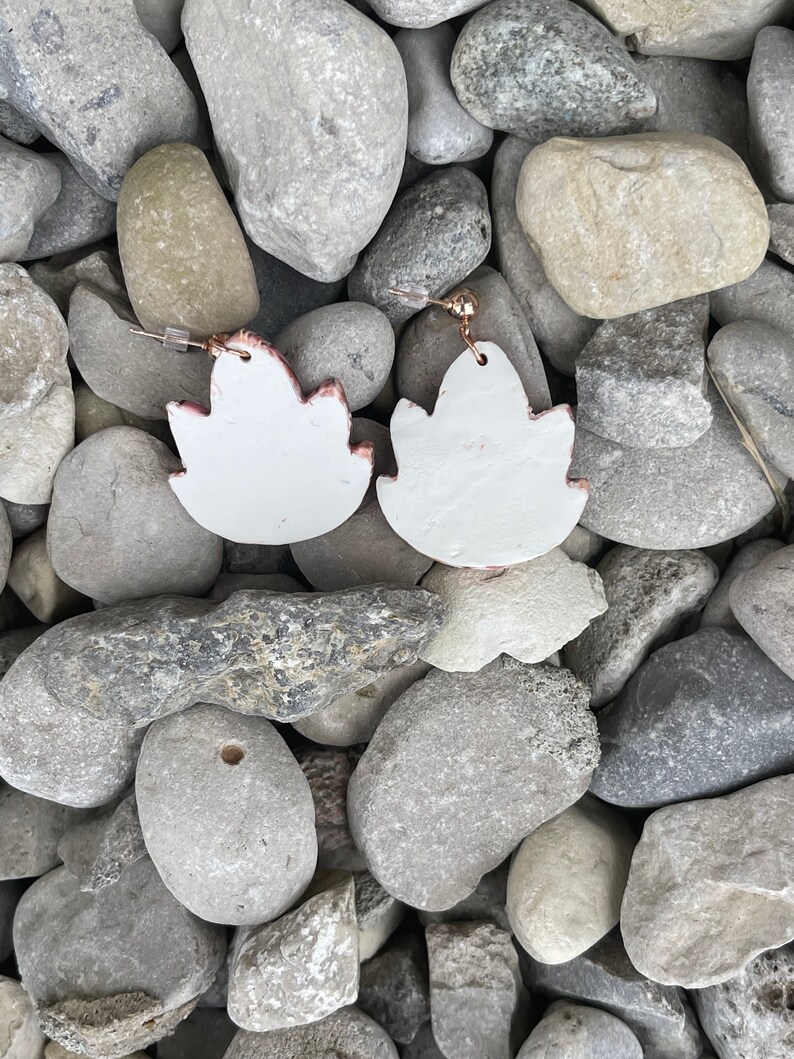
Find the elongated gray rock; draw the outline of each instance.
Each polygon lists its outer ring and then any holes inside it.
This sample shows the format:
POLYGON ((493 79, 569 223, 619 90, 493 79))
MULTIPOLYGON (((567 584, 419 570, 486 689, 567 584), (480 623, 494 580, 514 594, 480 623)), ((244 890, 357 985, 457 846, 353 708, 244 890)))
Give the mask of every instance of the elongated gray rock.
POLYGON ((38 126, 70 158, 77 171, 95 191, 109 199, 117 199, 123 177, 136 158, 161 142, 190 141, 197 132, 197 105, 191 92, 157 41, 142 27, 131 0, 112 0, 100 8, 90 0, 68 0, 53 10, 45 0, 4 0, 0 8, 0 86, 9 102, 38 126))
POLYGON ((729 604, 739 623, 773 662, 790 678, 794 680, 794 618, 790 606, 790 593, 794 584, 794 546, 790 546, 776 551, 736 579, 729 590, 729 604))
POLYGON ((558 1001, 550 1006, 519 1051, 516 1059, 546 1059, 549 1055, 559 1059, 643 1059, 643 1049, 638 1039, 623 1021, 607 1012, 579 1004, 558 1001))
POLYGON ((362 964, 361 970, 358 1005, 381 1025, 395 1042, 406 1044, 414 1039, 418 1031, 430 1018, 427 952, 423 937, 414 931, 401 931, 382 951, 362 964))
POLYGON ((648 818, 634 855, 621 912, 621 930, 629 957, 640 972, 661 983, 681 985, 689 989, 714 986, 733 977, 763 950, 784 944, 794 938, 794 889, 790 871, 794 842, 791 826, 791 799, 794 792, 794 775, 774 777, 724 797, 683 803, 658 810, 648 818))
POLYGON ((57 199, 61 189, 61 177, 59 169, 44 156, 29 150, 11 141, 0 137, 0 191, 2 195, 2 204, 0 208, 0 261, 18 261, 23 257, 33 235, 35 224, 57 199))
POLYGON ((366 858, 369 869, 387 891, 412 906, 434 910, 447 908, 471 892, 482 875, 499 864, 524 836, 577 799, 585 790, 598 757, 594 719, 586 707, 587 691, 568 671, 549 666, 529 666, 499 659, 475 675, 433 673, 404 692, 382 720, 350 781, 347 810, 353 839, 366 858), (465 757, 471 763, 465 774, 447 765, 465 757), (482 702, 489 702, 489 724, 481 726, 482 702), (471 757, 472 734, 477 731, 477 754, 471 757))
POLYGON ((103 239, 116 231, 116 204, 103 197, 83 180, 65 154, 61 152, 54 152, 39 156, 58 168, 61 176, 60 192, 55 200, 37 219, 32 235, 21 260, 32 260, 74 250, 103 239))
POLYGON ((738 628, 739 624, 730 606, 729 595, 731 586, 740 575, 751 569, 770 555, 784 547, 781 541, 769 538, 760 538, 742 546, 727 566, 701 614, 700 628, 711 627, 738 628))
POLYGON ((605 705, 617 695, 654 646, 671 635, 683 621, 701 608, 717 583, 718 571, 716 564, 700 551, 659 551, 631 548, 619 545, 609 551, 596 568, 602 582, 609 609, 598 617, 574 640, 565 646, 565 661, 574 674, 591 686, 591 707, 595 709, 605 705))
POLYGON ((234 1038, 223 1059, 319 1059, 335 1055, 349 1059, 399 1059, 397 1050, 385 1031, 372 1019, 357 1008, 350 1006, 342 1009, 316 1023, 263 1034, 240 1031, 234 1038))
POLYGON ((755 163, 776 198, 789 202, 794 201, 794 105, 791 99, 790 69, 794 56, 794 32, 782 26, 766 26, 760 30, 755 40, 747 83, 747 93, 749 109, 751 149, 755 163))
POLYGON ((794 276, 791 271, 766 258, 751 276, 743 281, 711 293, 710 298, 711 313, 720 325, 724 326, 736 321, 757 321, 785 331, 790 337, 794 337, 794 276))
POLYGON ((775 254, 789 264, 794 263, 794 204, 786 203, 768 204, 768 212, 770 223, 770 241, 769 252, 775 254))
POLYGON ((385 32, 360 12, 340 0, 187 0, 182 21, 187 47, 207 99, 216 143, 228 175, 243 225, 256 244, 311 278, 329 283, 349 273, 359 251, 373 238, 398 187, 406 143, 408 109, 404 70, 398 52, 385 32), (218 64, 219 53, 236 55, 234 63, 218 64))
POLYGON ((0 789, 0 880, 21 879, 41 876, 59 864, 58 844, 65 832, 79 822, 86 814, 82 811, 39 798, 7 786, 0 789))

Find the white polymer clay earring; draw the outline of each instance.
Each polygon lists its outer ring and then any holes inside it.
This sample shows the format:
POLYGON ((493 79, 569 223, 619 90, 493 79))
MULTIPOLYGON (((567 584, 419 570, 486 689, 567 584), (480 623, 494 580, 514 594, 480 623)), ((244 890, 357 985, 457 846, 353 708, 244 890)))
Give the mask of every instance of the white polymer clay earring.
POLYGON ((396 477, 381 476, 376 483, 381 510, 393 529, 418 551, 446 565, 479 569, 500 568, 529 561, 563 542, 578 521, 588 499, 588 482, 568 478, 574 439, 574 423, 570 406, 560 405, 534 416, 518 375, 502 349, 492 342, 474 342, 469 327, 480 308, 475 292, 464 290, 445 300, 431 299, 427 291, 411 287, 389 291, 419 304, 441 304, 459 323, 464 350, 445 373, 433 414, 405 399, 399 400, 389 424, 398 468, 396 477))
POLYGON ((331 379, 306 397, 286 360, 277 349, 249 330, 214 336, 205 342, 192 342, 186 332, 170 328, 161 336, 132 327, 132 332, 161 340, 169 348, 185 351, 190 345, 207 350, 213 358, 209 409, 189 401, 168 404, 169 423, 185 468, 171 476, 170 484, 182 504, 200 526, 238 543, 285 544, 309 539, 334 529, 354 513, 364 498, 371 476, 374 457, 370 441, 350 445, 351 418, 342 384, 331 379))

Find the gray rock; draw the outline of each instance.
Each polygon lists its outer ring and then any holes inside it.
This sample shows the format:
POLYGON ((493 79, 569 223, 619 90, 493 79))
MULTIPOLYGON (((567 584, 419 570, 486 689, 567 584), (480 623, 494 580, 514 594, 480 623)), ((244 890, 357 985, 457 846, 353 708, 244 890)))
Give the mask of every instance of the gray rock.
POLYGON ((794 263, 794 205, 787 203, 768 204, 768 212, 770 224, 770 243, 769 250, 789 264, 794 263))
POLYGON ((794 105, 791 100, 790 68, 794 57, 794 32, 781 26, 764 26, 756 36, 747 82, 747 94, 749 109, 749 128, 751 147, 754 162, 776 198, 794 202, 794 105))
POLYGON ((206 595, 207 599, 222 601, 226 600, 235 592, 242 590, 271 591, 286 593, 305 592, 306 587, 294 578, 286 574, 243 574, 221 573, 213 586, 206 595))
POLYGON ((582 1005, 558 1001, 551 1005, 519 1051, 516 1059, 545 1059, 549 1056, 561 1059, 643 1059, 643 1049, 638 1039, 623 1021, 605 1011, 582 1005))
POLYGON ((11 525, 3 505, 0 505, 3 509, 0 512, 0 591, 2 591, 5 587, 10 568, 12 558, 13 540, 11 525))
POLYGON ((0 677, 4 676, 12 664, 26 648, 46 630, 46 626, 37 624, 0 633, 0 677))
POLYGON ((237 714, 218 706, 200 705, 156 722, 149 730, 141 750, 136 780, 139 816, 147 848, 166 885, 182 904, 206 921, 230 924, 259 924, 283 913, 304 890, 314 871, 317 855, 312 796, 307 781, 282 738, 265 719, 237 714))
POLYGON ((578 403, 577 422, 581 427, 619 444, 634 448, 676 448, 692 444, 709 429, 712 419, 711 407, 705 395, 706 385, 705 349, 709 317, 709 299, 703 295, 602 323, 576 361, 576 376, 578 403))
POLYGON ((280 0, 275 4, 261 0, 224 0, 224 4, 187 0, 182 21, 187 47, 207 98, 217 145, 246 231, 259 246, 317 281, 332 282, 349 272, 359 251, 373 238, 397 189, 404 156, 408 111, 404 71, 398 52, 385 31, 342 0, 280 0), (234 63, 218 64, 219 53, 235 55, 234 63))
POLYGON ((496 868, 482 876, 474 890, 464 898, 447 909, 439 911, 419 910, 417 914, 420 922, 426 925, 433 923, 446 923, 476 921, 491 921, 507 932, 511 930, 505 908, 509 861, 505 861, 496 868))
POLYGON ((49 511, 49 505, 16 504, 3 498, 2 503, 6 512, 14 540, 27 536, 32 532, 45 525, 49 511))
POLYGON ((209 390, 212 360, 200 351, 181 352, 165 349, 160 341, 130 334, 130 326, 137 326, 137 321, 128 303, 91 283, 80 282, 75 288, 69 301, 69 330, 71 355, 84 380, 97 396, 138 416, 149 419, 167 419, 166 406, 169 401, 189 400, 209 407, 209 390))
POLYGON ((367 870, 354 872, 356 915, 359 933, 358 951, 361 962, 371 958, 379 951, 403 919, 406 911, 405 906, 386 892, 367 870))
POLYGON ((238 1029, 228 1016, 225 1010, 203 1008, 199 1006, 178 1024, 174 1032, 158 1043, 158 1059, 221 1059, 225 1054, 238 1029))
POLYGON ((77 879, 81 891, 95 893, 117 882, 125 868, 148 855, 138 815, 136 798, 133 792, 109 810, 98 815, 91 812, 87 819, 77 823, 61 837, 56 851, 71 874, 77 879))
POLYGON ((736 321, 757 321, 785 331, 789 336, 794 337, 794 273, 766 258, 748 279, 710 293, 711 313, 722 327, 736 321))
POLYGON ((222 540, 193 521, 168 485, 168 477, 182 466, 166 445, 133 427, 116 427, 101 431, 81 443, 59 466, 47 528, 47 546, 54 570, 62 580, 84 594, 107 603, 171 593, 202 595, 216 580, 222 561, 222 540))
POLYGON ((602 552, 606 543, 605 539, 577 524, 560 547, 570 559, 576 562, 588 563, 602 552))
POLYGON ((598 757, 594 719, 586 707, 587 690, 565 670, 498 660, 475 674, 433 673, 404 692, 383 719, 351 778, 348 799, 349 822, 354 841, 366 858, 369 869, 388 892, 414 906, 434 910, 447 908, 471 892, 482 875, 500 863, 524 836, 577 799, 586 788, 598 757), (489 702, 489 724, 481 727, 482 702, 489 702), (471 754, 471 732, 477 730, 477 756, 471 754), (465 772, 449 765, 466 759, 465 772))
POLYGON ((373 1020, 355 1007, 346 1007, 315 1023, 271 1032, 265 1035, 242 1031, 237 1033, 223 1059, 319 1059, 337 1055, 346 1059, 398 1059, 397 1049, 383 1029, 373 1020))
POLYGON ((82 282, 96 285, 111 294, 127 300, 120 264, 116 255, 107 249, 95 249, 87 248, 54 256, 47 262, 37 262, 30 266, 30 276, 54 301, 64 317, 68 316, 70 297, 77 285, 82 282))
POLYGON ((46 529, 42 527, 16 546, 9 570, 8 584, 17 597, 38 621, 48 624, 53 624, 72 616, 88 608, 88 600, 78 592, 63 582, 54 571, 47 552, 46 539, 46 529))
POLYGON ((636 1035, 643 1047, 645 1059, 699 1059, 702 1048, 697 1022, 683 990, 646 979, 630 962, 623 947, 619 931, 615 930, 582 955, 563 964, 547 965, 530 959, 524 976, 534 996, 536 990, 552 996, 580 1000, 604 1009, 622 1019, 636 1035))
POLYGON ((342 383, 350 410, 355 411, 369 404, 380 392, 389 376, 394 358, 394 333, 387 317, 372 305, 354 302, 346 302, 318 308, 291 322, 277 337, 274 344, 283 353, 296 375, 304 392, 309 393, 331 377, 342 383))
POLYGON ((794 680, 794 614, 791 609, 791 592, 794 585, 794 544, 773 553, 737 578, 729 590, 729 604, 737 620, 763 651, 784 673, 794 680))
POLYGON ((496 0, 468 20, 455 45, 450 72, 452 83, 463 107, 483 124, 539 143, 555 136, 603 136, 640 130, 656 109, 656 96, 625 48, 596 18, 567 0, 496 0))
POLYGON ((794 335, 757 321, 733 322, 719 331, 709 344, 709 362, 719 383, 767 460, 788 476, 794 476, 794 335))
POLYGON ((173 51, 182 38, 180 26, 180 17, 185 0, 134 0, 136 11, 143 26, 158 39, 162 47, 168 52, 173 51))
POLYGON ((117 883, 91 895, 80 891, 76 879, 63 867, 54 870, 29 887, 18 905, 13 936, 22 981, 35 1007, 37 1019, 47 1036, 72 1050, 114 1057, 144 1047, 166 1035, 194 1008, 198 995, 210 984, 225 954, 225 931, 196 919, 168 893, 151 861, 146 857, 125 870, 117 883))
POLYGON ((424 939, 413 932, 403 932, 380 952, 361 966, 358 1006, 377 1021, 395 1042, 406 1044, 413 1040, 420 1028, 430 1017, 428 967, 424 939))
POLYGON ((432 1033, 442 1052, 457 1059, 511 1059, 527 1031, 528 999, 519 971, 518 957, 509 933, 488 922, 433 924, 426 927, 430 982, 430 1000, 432 1033))
POLYGON ((317 1022, 356 1000, 359 982, 358 937, 352 875, 337 873, 321 891, 308 897, 300 906, 274 922, 251 928, 238 928, 231 953, 228 1001, 229 1015, 238 1026, 256 1033, 266 1033, 317 1022))
POLYGON ((745 448, 739 432, 729 412, 711 388, 710 395, 713 416, 712 425, 694 444, 681 448, 639 449, 624 447, 581 428, 577 429, 575 455, 569 475, 589 479, 590 497, 580 522, 587 528, 617 542, 640 548, 671 550, 702 548, 736 537, 773 509, 776 498, 757 463, 745 448))
POLYGON ((379 17, 391 25, 417 28, 430 27, 483 5, 487 0, 373 0, 369 5, 379 17))
POLYGON ((29 795, 11 787, 3 787, 0 791, 0 880, 22 879, 41 876, 60 864, 58 844, 64 833, 84 817, 86 812, 29 795))
POLYGON ((715 986, 692 991, 693 1001, 704 1030, 720 1059, 787 1059, 794 1044, 794 1030, 791 1013, 791 997, 794 990, 794 946, 789 945, 762 954, 752 961, 735 977, 715 986))
POLYGON ((430 165, 449 164, 473 160, 487 153, 493 141, 493 132, 474 118, 462 107, 455 94, 450 79, 450 63, 456 38, 455 33, 448 22, 424 29, 404 29, 397 33, 394 40, 404 64, 408 88, 409 116, 407 148, 412 156, 430 165))
POLYGON ((591 686, 591 709, 603 706, 615 697, 654 647, 671 636, 683 621, 699 611, 717 583, 718 569, 711 559, 699 551, 657 551, 617 546, 609 551, 596 568, 601 578, 608 605, 607 611, 595 620, 573 641, 565 646, 565 662, 577 677, 591 686))
POLYGON ((736 554, 727 567, 707 602, 700 619, 700 628, 714 627, 737 628, 739 624, 730 606, 729 595, 731 586, 740 575, 751 569, 764 559, 784 547, 781 541, 768 538, 761 538, 744 545, 736 554))
MULTIPOLYGON (((480 310, 476 320, 476 333, 499 345, 506 353, 519 375, 531 408, 535 411, 542 411, 552 406, 544 367, 526 318, 504 279, 498 272, 483 266, 464 280, 463 286, 475 292, 480 300, 480 310)), ((432 414, 444 374, 462 352, 458 327, 442 307, 429 306, 410 321, 403 332, 399 345, 396 379, 400 396, 420 405, 432 414)))
POLYGON ((478 177, 465 168, 455 166, 433 173, 398 195, 380 230, 354 268, 347 284, 350 299, 369 302, 379 307, 395 325, 410 319, 420 307, 389 293, 389 289, 411 284, 426 288, 432 297, 440 297, 461 281, 484 260, 490 247, 491 226, 486 189, 478 177))
POLYGON ((80 383, 74 389, 75 416, 75 440, 78 445, 99 432, 111 427, 130 426, 153 436, 166 445, 174 444, 166 420, 151 420, 137 416, 99 397, 85 383, 80 383))
POLYGON ((52 164, 45 156, 29 150, 9 140, 0 137, 0 193, 2 200, 0 211, 0 261, 16 261, 22 258, 33 235, 35 224, 57 199, 61 189, 61 177, 58 167, 52 164))
POLYGON ((306 745, 294 753, 309 784, 314 804, 314 817, 320 862, 322 867, 323 856, 353 844, 348 827, 346 806, 348 785, 354 762, 347 751, 306 745))
POLYGON ((578 315, 563 300, 550 282, 517 217, 515 201, 518 178, 521 167, 533 144, 509 135, 500 146, 495 156, 491 191, 494 244, 499 268, 524 314, 541 349, 556 369, 567 375, 574 375, 576 359, 598 326, 598 321, 578 315))
POLYGON ((55 474, 62 461, 74 446, 75 430, 75 402, 68 374, 64 366, 64 381, 56 381, 43 397, 31 410, 7 419, 0 418, 0 496, 18 504, 50 504, 55 474))
POLYGON ((0 134, 17 143, 24 145, 32 144, 41 134, 38 128, 27 118, 9 104, 7 100, 3 99, 0 102, 0 134))
POLYGON ((720 795, 763 778, 794 770, 794 686, 747 636, 735 630, 703 629, 686 638, 660 648, 637 671, 615 701, 598 714, 602 755, 591 782, 590 791, 605 801, 622 806, 651 807, 694 798, 720 795))
POLYGON ((794 896, 790 868, 794 847, 794 836, 790 824, 794 775, 771 778, 724 797, 688 802, 660 809, 649 817, 635 851, 622 906, 621 930, 628 955, 638 971, 659 982, 695 989, 716 985, 735 976, 761 951, 787 943, 794 935, 794 896))
POLYGON ((0 1047, 3 1059, 41 1059, 44 1054, 45 1038, 37 1024, 35 1012, 28 996, 21 983, 11 978, 0 976, 0 1024, 2 1028, 0 1047))

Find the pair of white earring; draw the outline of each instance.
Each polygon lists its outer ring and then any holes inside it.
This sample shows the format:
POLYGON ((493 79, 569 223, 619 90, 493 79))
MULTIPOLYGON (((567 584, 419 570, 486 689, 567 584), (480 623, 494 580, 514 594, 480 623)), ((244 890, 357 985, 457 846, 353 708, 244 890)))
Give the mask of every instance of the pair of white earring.
MULTIPOLYGON (((416 550, 447 565, 482 569, 508 567, 542 555, 563 541, 577 523, 587 500, 587 482, 568 479, 575 427, 567 404, 533 416, 517 373, 498 344, 473 341, 469 327, 479 308, 477 296, 467 290, 440 301, 416 287, 392 291, 419 304, 441 304, 459 323, 464 349, 445 374, 433 414, 402 398, 389 423, 399 473, 395 477, 379 476, 376 487, 381 509, 392 528, 416 550)), ((205 348, 214 359, 210 410, 186 401, 168 405, 169 422, 185 469, 171 477, 171 485, 183 506, 199 524, 225 538, 242 543, 289 544, 330 532, 357 511, 369 485, 374 461, 371 442, 350 445, 351 417, 342 385, 332 379, 306 397, 284 357, 260 337, 247 330, 197 343, 184 332, 171 329, 159 337, 172 349, 205 348)))

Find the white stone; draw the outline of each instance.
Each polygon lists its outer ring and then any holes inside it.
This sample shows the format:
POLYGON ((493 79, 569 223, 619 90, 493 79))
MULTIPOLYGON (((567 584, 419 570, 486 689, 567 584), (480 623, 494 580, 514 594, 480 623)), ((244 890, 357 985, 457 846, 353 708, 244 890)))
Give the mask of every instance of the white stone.
POLYGON ((9 571, 8 583, 16 595, 39 621, 48 624, 57 623, 88 607, 86 598, 59 578, 52 567, 46 548, 46 527, 42 527, 18 544, 13 556, 9 571))
POLYGON ((39 1028, 32 1005, 20 981, 6 977, 0 977, 0 1059, 40 1059, 44 1055, 45 1037, 39 1028))

